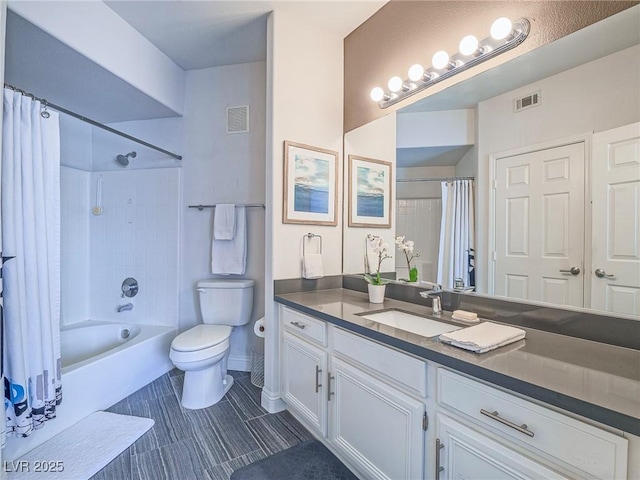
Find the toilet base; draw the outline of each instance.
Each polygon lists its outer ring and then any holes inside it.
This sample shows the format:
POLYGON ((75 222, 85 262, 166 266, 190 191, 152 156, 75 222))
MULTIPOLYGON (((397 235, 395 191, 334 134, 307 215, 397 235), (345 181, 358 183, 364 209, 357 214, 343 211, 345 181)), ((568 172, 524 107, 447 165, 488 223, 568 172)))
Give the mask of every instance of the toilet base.
POLYGON ((219 402, 233 385, 235 379, 230 375, 222 375, 222 361, 209 368, 195 371, 185 371, 184 382, 181 401, 181 405, 187 409, 200 409, 209 407, 219 402))

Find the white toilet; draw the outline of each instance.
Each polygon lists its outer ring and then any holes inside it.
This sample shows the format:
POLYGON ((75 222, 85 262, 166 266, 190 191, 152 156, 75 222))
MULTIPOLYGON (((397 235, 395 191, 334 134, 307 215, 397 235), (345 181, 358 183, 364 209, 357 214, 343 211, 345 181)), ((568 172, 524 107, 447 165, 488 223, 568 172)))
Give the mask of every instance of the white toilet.
POLYGON ((249 323, 252 313, 254 280, 205 280, 197 283, 197 288, 203 323, 180 334, 171 343, 170 359, 176 367, 185 372, 184 383, 181 402, 182 406, 189 409, 199 409, 208 407, 220 401, 233 384, 233 377, 227 374, 227 361, 230 343, 230 337, 234 327, 249 323))

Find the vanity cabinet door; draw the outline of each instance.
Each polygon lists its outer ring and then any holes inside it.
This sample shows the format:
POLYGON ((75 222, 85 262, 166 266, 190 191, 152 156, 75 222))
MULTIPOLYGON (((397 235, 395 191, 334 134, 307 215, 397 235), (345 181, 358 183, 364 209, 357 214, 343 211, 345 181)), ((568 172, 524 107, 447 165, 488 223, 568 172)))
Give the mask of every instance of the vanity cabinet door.
POLYGON ((434 463, 433 476, 428 474, 426 478, 434 478, 438 480, 466 480, 470 479, 479 480, 526 479, 564 479, 568 478, 496 442, 484 434, 466 426, 438 412, 437 417, 437 438, 435 447, 437 459, 434 463))
POLYGON ((349 364, 334 358, 331 365, 329 391, 330 428, 329 435, 334 448, 351 461, 369 479, 390 479, 397 480, 422 478, 424 433, 423 426, 424 404, 349 364))
POLYGON ((327 400, 325 383, 327 376, 327 354, 321 349, 286 331, 283 333, 282 366, 282 397, 289 407, 294 410, 305 419, 309 426, 314 427, 322 436, 326 436, 327 430, 327 400))

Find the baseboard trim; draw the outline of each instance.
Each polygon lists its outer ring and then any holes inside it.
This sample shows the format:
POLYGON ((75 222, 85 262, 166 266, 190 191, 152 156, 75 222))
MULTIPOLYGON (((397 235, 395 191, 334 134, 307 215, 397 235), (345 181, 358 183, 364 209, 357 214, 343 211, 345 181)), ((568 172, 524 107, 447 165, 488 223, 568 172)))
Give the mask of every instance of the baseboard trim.
POLYGON ((251 357, 245 357, 237 356, 235 357, 229 356, 227 362, 227 369, 230 370, 249 372, 251 371, 251 357))
POLYGON ((261 398, 261 403, 262 407, 266 409, 270 413, 277 413, 286 409, 286 405, 280 397, 280 395, 269 391, 263 386, 261 398))

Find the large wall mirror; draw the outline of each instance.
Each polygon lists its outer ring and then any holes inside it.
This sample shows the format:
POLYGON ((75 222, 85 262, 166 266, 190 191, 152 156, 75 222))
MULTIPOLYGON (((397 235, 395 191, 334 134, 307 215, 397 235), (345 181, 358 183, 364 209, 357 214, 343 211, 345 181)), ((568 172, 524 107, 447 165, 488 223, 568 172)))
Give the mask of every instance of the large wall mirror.
MULTIPOLYGON (((392 244, 397 234, 413 241, 420 255, 411 262, 419 271, 419 280, 453 287, 453 277, 463 276, 462 288, 474 287, 474 293, 602 310, 621 314, 640 315, 640 68, 640 6, 636 6, 427 97, 345 134, 345 166, 350 155, 392 162, 393 188, 391 228, 355 227, 345 221, 343 273, 360 274, 367 268, 366 235, 379 235, 389 243, 394 259, 386 261, 383 270, 407 279, 408 269, 405 255, 392 244), (464 212, 475 234, 469 247, 475 253, 473 277, 456 274, 446 248, 455 243, 447 223, 454 212, 466 196, 471 196, 472 215, 464 212), (441 185, 463 184, 462 190, 441 185)), ((349 182, 349 171, 345 169, 345 192, 349 182)), ((345 193, 345 218, 350 198, 345 193)))

